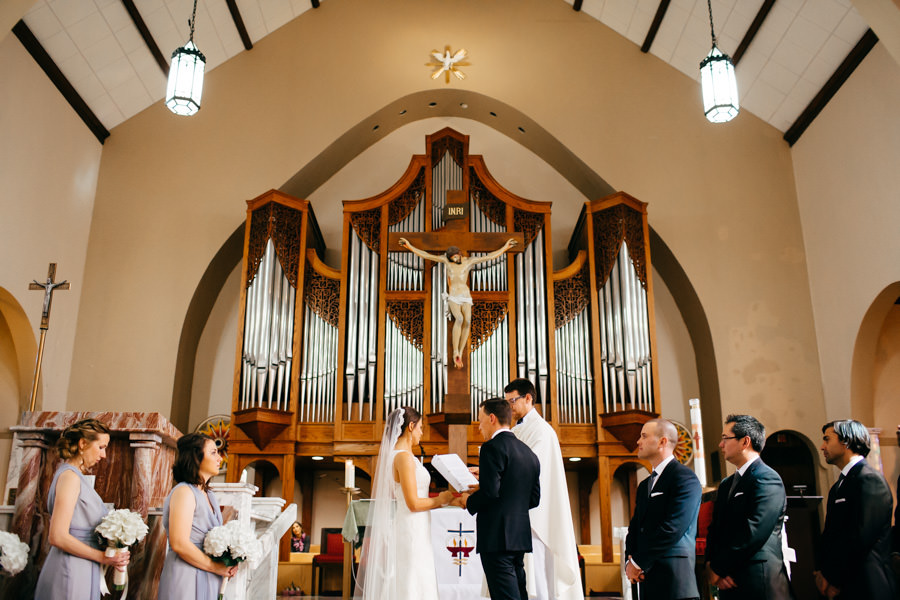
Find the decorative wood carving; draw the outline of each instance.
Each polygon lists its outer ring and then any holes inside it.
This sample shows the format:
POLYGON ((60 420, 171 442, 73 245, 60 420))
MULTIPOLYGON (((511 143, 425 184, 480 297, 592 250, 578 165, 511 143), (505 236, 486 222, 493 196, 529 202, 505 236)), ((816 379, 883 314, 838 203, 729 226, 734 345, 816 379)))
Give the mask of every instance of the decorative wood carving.
POLYGON ((504 319, 508 311, 508 306, 506 302, 486 301, 479 301, 475 300, 472 310, 472 320, 470 334, 470 348, 473 351, 482 345, 494 332, 504 319))
POLYGON ((423 199, 425 194, 425 171, 423 167, 419 172, 412 184, 406 190, 403 194, 393 200, 389 204, 389 220, 388 225, 391 226, 403 221, 423 199))
POLYGON ((528 212, 516 209, 514 212, 514 231, 518 232, 522 232, 525 239, 525 246, 530 245, 539 233, 544 224, 544 214, 528 212))
POLYGON ((588 304, 590 298, 589 289, 589 279, 588 264, 586 261, 581 269, 571 277, 553 282, 554 296, 555 328, 559 329, 583 311, 588 304))
POLYGON ((339 323, 340 291, 340 280, 327 277, 319 273, 308 263, 306 271, 304 297, 306 304, 321 318, 327 322, 333 327, 337 328, 339 323))
POLYGON ((475 169, 470 167, 470 197, 488 218, 494 223, 498 225, 505 226, 505 204, 493 195, 480 180, 475 169))
POLYGON ((350 218, 351 224, 356 232, 369 249, 379 255, 380 251, 381 208, 374 208, 370 210, 352 213, 350 218))
POLYGON ((248 252, 248 268, 245 286, 249 287, 255 277, 266 248, 268 239, 272 239, 276 254, 286 277, 292 286, 296 289, 299 270, 301 250, 300 246, 303 217, 302 212, 275 202, 270 202, 260 209, 253 212, 251 216, 251 227, 248 252))
POLYGON ((447 135, 436 140, 432 143, 431 152, 431 166, 433 167, 441 161, 445 153, 449 153, 452 159, 461 167, 463 166, 464 156, 464 146, 463 142, 451 136, 447 135))
POLYGON ((386 303, 386 311, 389 317, 395 324, 405 338, 419 350, 423 350, 424 330, 424 301, 400 300, 388 300, 386 303))
POLYGON ((597 275, 598 290, 606 283, 620 249, 623 240, 627 243, 631 260, 642 286, 646 289, 647 283, 642 214, 628 207, 620 204, 604 211, 593 214, 595 266, 597 275))

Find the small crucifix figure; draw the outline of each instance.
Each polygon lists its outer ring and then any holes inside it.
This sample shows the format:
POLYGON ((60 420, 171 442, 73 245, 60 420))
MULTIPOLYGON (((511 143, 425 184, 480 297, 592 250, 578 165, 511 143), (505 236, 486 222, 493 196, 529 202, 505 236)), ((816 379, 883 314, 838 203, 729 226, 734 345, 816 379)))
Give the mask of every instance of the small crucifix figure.
POLYGON ((462 356, 469 337, 471 323, 473 302, 467 281, 469 273, 475 265, 495 259, 517 244, 517 239, 509 238, 504 245, 495 251, 480 257, 463 256, 458 246, 450 246, 443 255, 432 254, 415 247, 405 238, 401 238, 397 241, 401 247, 424 259, 445 264, 447 270, 448 292, 443 297, 448 315, 453 317, 454 323, 452 331, 453 356, 454 366, 459 369, 464 366, 462 356))
POLYGON ((41 289, 45 292, 42 310, 42 315, 40 327, 41 332, 30 404, 30 410, 34 411, 38 382, 40 377, 41 371, 42 356, 45 342, 46 333, 49 328, 49 319, 53 292, 58 289, 61 290, 67 290, 71 287, 67 281, 57 282, 54 281, 56 272, 56 263, 50 263, 46 283, 39 283, 36 279, 29 286, 29 290, 37 290, 41 289))

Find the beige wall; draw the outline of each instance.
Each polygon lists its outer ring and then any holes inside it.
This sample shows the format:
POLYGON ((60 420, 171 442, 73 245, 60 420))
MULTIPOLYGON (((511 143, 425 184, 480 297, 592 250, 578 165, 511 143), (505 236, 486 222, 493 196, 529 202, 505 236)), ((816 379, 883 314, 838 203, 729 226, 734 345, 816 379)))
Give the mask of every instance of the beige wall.
MULTIPOLYGON (((57 280, 67 279, 72 283, 72 290, 54 292, 50 325, 43 357, 42 404, 45 409, 62 409, 66 407, 79 303, 84 285, 84 269, 88 235, 102 147, 13 35, 8 35, 0 43, 0 147, 0 287, 8 291, 31 323, 34 339, 38 337, 43 298, 42 292, 26 289, 33 279, 45 281, 49 262, 58 262, 57 280)), ((20 383, 20 394, 30 395, 31 383, 30 379, 20 383)), ((16 421, 18 415, 10 415, 9 423, 2 421, 0 427, 16 421)), ((33 365, 34 356, 33 352, 26 360, 33 365)), ((91 327, 102 327, 102 323, 92 323, 91 327)))
POLYGON ((650 203, 650 221, 681 262, 706 309, 718 358, 724 412, 748 410, 774 426, 807 430, 824 417, 804 255, 789 152, 778 132, 748 113, 726 127, 708 125, 699 109, 697 84, 564 3, 524 0, 465 5, 434 20, 434 4, 396 0, 394 10, 359 0, 342 0, 303 15, 208 75, 203 109, 192 119, 174 117, 158 103, 115 129, 104 150, 91 235, 70 402, 86 409, 112 406, 168 412, 178 335, 194 287, 218 247, 243 219, 242 201, 286 181, 341 134, 397 98, 425 89, 443 89, 443 82, 431 82, 421 60, 438 38, 469 49, 473 63, 463 87, 499 99, 534 119, 610 183, 650 203), (373 64, 358 60, 373 55, 373 64))
POLYGON ((896 484, 900 475, 900 449, 897 445, 896 431, 900 424, 900 372, 900 305, 894 305, 889 312, 879 336, 876 353, 876 363, 873 370, 874 378, 873 384, 874 394, 874 422, 882 426, 881 441, 881 454, 885 477, 891 485, 892 491, 896 494, 896 484))
MULTIPOLYGON (((814 307, 817 339, 825 392, 826 416, 830 419, 854 417, 888 432, 896 430, 897 421, 870 420, 887 416, 872 405, 871 385, 858 387, 870 390, 862 397, 853 399, 851 369, 859 332, 867 311, 882 291, 900 280, 897 258, 900 254, 900 170, 900 122, 897 112, 900 101, 900 68, 879 43, 792 149, 806 252, 809 257, 810 286, 814 307)), ((871 378, 871 369, 860 377, 871 378)), ((891 304, 896 296, 885 300, 891 304)), ((875 338, 866 342, 874 346, 875 338)))

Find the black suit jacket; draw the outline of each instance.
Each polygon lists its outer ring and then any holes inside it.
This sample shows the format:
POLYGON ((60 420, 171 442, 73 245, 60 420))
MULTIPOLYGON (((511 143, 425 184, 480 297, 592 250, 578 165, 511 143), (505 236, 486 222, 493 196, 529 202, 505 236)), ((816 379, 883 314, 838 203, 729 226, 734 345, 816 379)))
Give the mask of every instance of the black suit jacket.
POLYGON ((824 530, 821 539, 818 568, 830 584, 841 590, 840 599, 893 600, 895 592, 893 577, 889 564, 891 528, 891 518, 893 499, 887 483, 882 475, 873 469, 863 460, 852 467, 839 487, 837 483, 829 490, 824 530))
POLYGON ((532 552, 532 542, 529 509, 536 507, 540 501, 539 462, 532 450, 509 431, 503 431, 482 445, 479 462, 479 489, 467 499, 467 510, 476 517, 477 540, 475 549, 479 553, 502 552, 532 552))
POLYGON ((720 590, 720 598, 755 600, 766 599, 789 600, 792 596, 782 554, 782 529, 786 507, 786 495, 781 477, 758 457, 739 480, 734 492, 730 492, 735 476, 727 477, 719 486, 711 523, 708 531, 706 557, 711 568, 720 577, 730 576, 738 586, 731 590, 720 590))
POLYGON ((697 520, 701 498, 701 486, 694 472, 677 461, 673 460, 668 463, 653 486, 652 495, 648 493, 648 477, 638 486, 635 513, 630 523, 626 540, 626 553, 643 570, 645 579, 641 584, 641 597, 656 600, 694 598, 699 596, 694 569, 695 564, 697 520))

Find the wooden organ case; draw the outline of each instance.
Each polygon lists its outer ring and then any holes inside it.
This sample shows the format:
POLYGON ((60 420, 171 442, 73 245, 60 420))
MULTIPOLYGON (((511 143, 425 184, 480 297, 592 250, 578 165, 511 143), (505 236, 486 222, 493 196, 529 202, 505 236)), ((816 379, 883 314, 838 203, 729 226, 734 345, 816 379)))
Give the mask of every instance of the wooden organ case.
MULTIPOLYGON (((578 473, 581 543, 590 543, 590 489, 599 481, 602 560, 613 561, 610 493, 616 468, 635 461, 634 448, 642 423, 659 413, 653 302, 646 205, 622 192, 584 205, 569 246, 570 265, 553 272, 549 202, 530 201, 508 192, 491 176, 481 156, 468 155, 468 136, 446 129, 426 137, 426 154, 413 156, 405 173, 390 189, 368 199, 344 202, 340 270, 322 264, 323 244, 310 203, 272 191, 248 203, 233 410, 228 481, 236 481, 247 464, 265 459, 279 471, 284 499, 294 498, 295 461, 318 454, 339 462, 349 459, 371 476, 386 415, 397 406, 412 405, 427 417, 422 446, 427 455, 457 451, 475 465, 481 440, 476 425, 479 401, 502 393, 511 378, 526 377, 536 385, 538 408, 558 432, 564 458, 579 457, 582 462, 565 464, 578 473), (471 332, 460 370, 451 363, 451 322, 444 316, 445 265, 417 257, 399 244, 401 237, 433 255, 457 245, 465 256, 485 256, 513 237, 518 243, 514 251, 475 265, 467 280, 473 301, 471 332)), ((304 493, 303 519, 312 513, 312 494, 304 493)))

